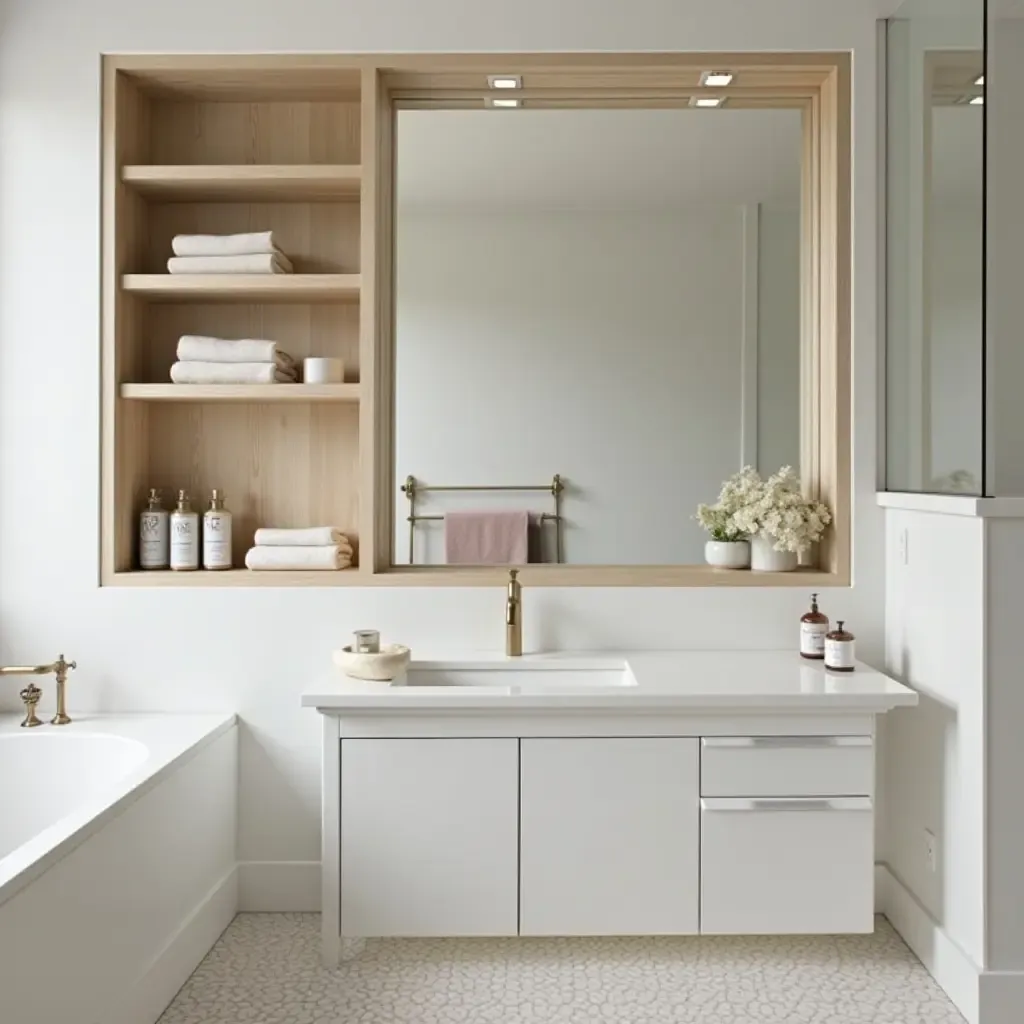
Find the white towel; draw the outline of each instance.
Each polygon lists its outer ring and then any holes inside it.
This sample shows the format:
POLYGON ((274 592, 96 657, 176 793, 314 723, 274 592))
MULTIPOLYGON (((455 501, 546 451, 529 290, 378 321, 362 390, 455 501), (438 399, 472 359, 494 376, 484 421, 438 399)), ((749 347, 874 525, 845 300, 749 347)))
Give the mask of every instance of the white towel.
POLYGON ((351 556, 335 546, 299 546, 295 547, 253 547, 248 551, 245 561, 248 568, 255 571, 274 570, 339 570, 347 568, 351 565, 351 556))
POLYGON ((167 262, 169 274, 292 274, 293 266, 283 253, 276 253, 223 256, 171 257, 167 262))
POLYGON ((204 256, 229 256, 276 252, 272 231, 222 235, 176 235, 172 241, 172 249, 175 256, 181 257, 204 256))
POLYGON ((170 371, 171 381, 178 384, 255 384, 296 383, 295 373, 282 370, 272 363, 229 363, 182 361, 173 364, 170 371))
POLYGON ((185 336, 180 337, 177 348, 177 360, 183 361, 229 363, 276 363, 279 369, 295 370, 296 364, 292 357, 278 348, 278 342, 268 340, 246 339, 233 340, 202 336, 185 336))
POLYGON ((344 533, 332 527, 322 527, 298 528, 260 528, 256 530, 254 544, 259 547, 303 547, 336 546, 351 553, 350 542, 344 533))

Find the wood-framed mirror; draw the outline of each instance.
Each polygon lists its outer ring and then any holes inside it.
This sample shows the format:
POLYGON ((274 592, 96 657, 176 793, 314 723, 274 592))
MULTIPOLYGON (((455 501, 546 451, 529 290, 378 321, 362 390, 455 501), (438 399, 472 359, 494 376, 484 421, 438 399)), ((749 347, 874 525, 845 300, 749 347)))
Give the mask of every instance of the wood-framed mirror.
POLYGON ((372 259, 374 310, 363 322, 362 372, 373 366, 372 402, 362 405, 362 427, 374 440, 369 476, 372 512, 372 571, 378 583, 483 586, 505 578, 502 565, 460 565, 454 512, 468 509, 529 511, 529 556, 514 556, 528 585, 846 585, 850 578, 850 251, 849 58, 844 54, 506 54, 404 57, 364 74, 364 159, 375 163, 364 194, 365 275, 372 259), (715 501, 718 481, 750 463, 768 475, 777 454, 798 469, 806 493, 828 503, 835 521, 796 573, 728 572, 698 564, 703 537, 692 518, 696 501, 715 501), (788 208, 789 249, 766 246, 776 208, 788 208), (763 322, 790 281, 772 349, 763 322))

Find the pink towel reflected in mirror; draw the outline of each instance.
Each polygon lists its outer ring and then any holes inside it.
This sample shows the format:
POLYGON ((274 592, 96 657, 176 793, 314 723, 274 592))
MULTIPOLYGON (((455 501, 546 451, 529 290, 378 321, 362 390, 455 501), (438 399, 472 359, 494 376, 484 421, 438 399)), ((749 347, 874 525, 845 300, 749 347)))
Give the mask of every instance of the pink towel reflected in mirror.
POLYGON ((450 564, 477 565, 526 565, 528 553, 529 511, 460 511, 446 513, 444 519, 446 562, 450 564))

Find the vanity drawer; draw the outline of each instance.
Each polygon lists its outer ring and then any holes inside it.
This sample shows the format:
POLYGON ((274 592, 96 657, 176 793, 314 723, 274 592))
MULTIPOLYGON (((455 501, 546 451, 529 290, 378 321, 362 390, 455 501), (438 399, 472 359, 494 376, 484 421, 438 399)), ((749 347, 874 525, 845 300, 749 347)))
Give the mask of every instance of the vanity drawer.
POLYGON ((804 736, 706 737, 701 740, 701 795, 711 797, 861 796, 873 794, 874 755, 872 737, 863 736, 804 736))
POLYGON ((874 910, 873 857, 874 845, 872 803, 866 796, 828 799, 701 799, 701 934, 774 934, 859 933, 872 931, 874 910))

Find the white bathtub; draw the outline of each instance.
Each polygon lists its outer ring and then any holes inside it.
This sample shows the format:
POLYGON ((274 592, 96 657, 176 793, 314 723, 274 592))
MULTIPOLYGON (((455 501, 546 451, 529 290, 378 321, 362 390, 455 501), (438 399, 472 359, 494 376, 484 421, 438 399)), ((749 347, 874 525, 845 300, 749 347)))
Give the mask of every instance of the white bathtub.
POLYGON ((129 717, 79 716, 70 726, 21 730, 15 716, 0 716, 0 1014, 3 1024, 145 1024, 155 1021, 177 989, 236 911, 237 731, 233 715, 154 715, 129 717))

